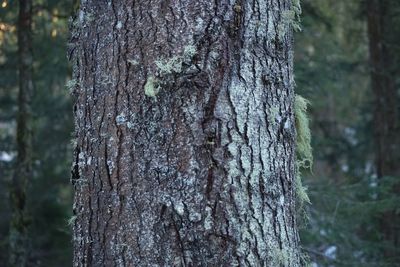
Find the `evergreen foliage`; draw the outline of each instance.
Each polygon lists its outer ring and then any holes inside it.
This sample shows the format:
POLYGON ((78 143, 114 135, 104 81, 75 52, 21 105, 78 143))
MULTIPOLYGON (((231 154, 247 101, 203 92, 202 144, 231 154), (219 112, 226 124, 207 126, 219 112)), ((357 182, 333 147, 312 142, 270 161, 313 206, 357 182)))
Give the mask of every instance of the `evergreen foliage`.
MULTIPOLYGON (((71 266, 71 234, 67 222, 71 214, 72 197, 69 182, 71 149, 69 143, 72 127, 71 103, 68 92, 64 86, 70 73, 66 58, 67 20, 71 1, 37 0, 34 4, 33 39, 33 65, 35 89, 32 102, 33 114, 33 173, 27 195, 30 225, 29 231, 30 247, 30 253, 29 266, 71 266)), ((0 266, 7 262, 8 252, 9 221, 10 217, 8 188, 12 172, 13 161, 15 157, 15 118, 16 114, 18 85, 17 74, 17 35, 16 22, 18 14, 18 1, 5 1, 0 1, 0 204, 0 266)))
MULTIPOLYGON (((303 32, 296 34, 295 68, 298 93, 307 97, 313 104, 309 116, 311 117, 312 145, 314 152, 313 174, 303 175, 303 182, 307 188, 312 205, 307 205, 308 223, 300 232, 305 252, 309 255, 314 266, 395 266, 399 261, 398 257, 385 256, 384 251, 388 249, 400 255, 399 248, 385 242, 380 230, 382 217, 387 211, 399 209, 399 196, 392 190, 400 177, 385 177, 378 179, 374 164, 373 107, 370 78, 369 55, 364 1, 338 1, 334 0, 318 1, 304 0, 302 4, 303 11, 302 22, 303 32)), ((400 27, 391 28, 388 39, 400 41, 395 33, 400 27)), ((399 77, 399 72, 390 74, 399 77)), ((397 13, 393 10, 389 13, 397 13)))

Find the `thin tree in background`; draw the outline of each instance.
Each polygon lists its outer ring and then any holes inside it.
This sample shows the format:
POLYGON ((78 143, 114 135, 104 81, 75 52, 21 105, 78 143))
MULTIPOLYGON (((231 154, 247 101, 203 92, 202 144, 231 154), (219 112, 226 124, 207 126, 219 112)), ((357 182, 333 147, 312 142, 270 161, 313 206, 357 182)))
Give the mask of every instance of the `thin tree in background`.
POLYGON ((73 211, 74 266, 302 266, 296 219, 295 194, 296 156, 295 149, 294 86, 293 75, 292 28, 300 11, 297 1, 286 0, 230 1, 174 1, 100 1, 88 0, 82 2, 76 18, 72 23, 70 55, 74 64, 74 75, 68 86, 76 99, 74 107, 76 144, 72 177, 75 193, 73 211))
MULTIPOLYGON (((372 88, 374 100, 374 134, 376 162, 376 166, 378 178, 389 177, 398 177, 395 179, 400 179, 400 137, 399 135, 400 125, 398 91, 395 81, 399 74, 399 69, 396 64, 396 45, 389 40, 395 32, 393 30, 396 24, 391 13, 395 10, 400 10, 400 6, 397 0, 368 0, 368 29, 371 69, 371 74, 372 88)), ((386 212, 382 215, 381 226, 381 231, 385 242, 385 255, 388 257, 398 257, 400 244, 400 214, 394 209, 386 212)), ((392 189, 395 194, 400 195, 400 181, 395 183, 392 189)))
POLYGON ((28 255, 28 222, 26 212, 26 191, 28 182, 32 176, 31 170, 32 156, 32 149, 31 145, 32 141, 31 130, 31 99, 33 90, 32 73, 32 0, 19 0, 19 7, 18 30, 18 44, 19 84, 18 103, 17 126, 17 156, 16 163, 11 185, 10 198, 12 216, 10 224, 9 266, 26 266, 28 255))

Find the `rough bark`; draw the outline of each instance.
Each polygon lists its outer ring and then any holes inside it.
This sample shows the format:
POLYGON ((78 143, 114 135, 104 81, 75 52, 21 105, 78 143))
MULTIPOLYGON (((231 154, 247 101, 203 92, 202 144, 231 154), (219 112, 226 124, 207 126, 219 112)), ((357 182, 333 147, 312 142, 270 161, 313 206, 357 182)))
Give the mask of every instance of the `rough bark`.
POLYGON ((76 128, 76 146, 72 177, 75 190, 74 207, 74 266, 301 266, 295 214, 295 127, 293 109, 294 94, 291 19, 294 12, 290 0, 218 1, 147 0, 103 1, 85 0, 82 4, 75 20, 72 24, 70 55, 74 63, 74 77, 70 84, 76 99, 74 109, 76 128))
POLYGON ((32 34, 31 30, 32 14, 32 4, 31 0, 19 0, 19 7, 18 30, 18 59, 19 81, 18 106, 17 123, 17 157, 10 190, 10 198, 12 217, 10 222, 9 257, 9 266, 26 266, 28 258, 28 241, 27 232, 29 223, 27 219, 26 202, 26 193, 27 185, 32 175, 31 169, 32 155, 31 142, 32 144, 31 125, 31 99, 33 90, 32 73, 32 34))
MULTIPOLYGON (((374 119, 373 123, 374 131, 375 151, 376 167, 378 178, 387 176, 400 177, 400 143, 399 132, 400 128, 399 111, 399 103, 395 79, 400 74, 400 70, 395 64, 395 48, 388 37, 392 34, 392 29, 396 23, 390 13, 395 7, 400 8, 398 1, 386 0, 368 0, 368 28, 369 44, 371 67, 371 79, 374 104, 374 119)), ((381 227, 384 241, 387 241, 385 252, 386 257, 393 257, 398 256, 400 244, 400 216, 396 210, 392 210, 382 214, 381 227)), ((396 194, 400 194, 400 183, 397 183, 392 190, 396 194)))

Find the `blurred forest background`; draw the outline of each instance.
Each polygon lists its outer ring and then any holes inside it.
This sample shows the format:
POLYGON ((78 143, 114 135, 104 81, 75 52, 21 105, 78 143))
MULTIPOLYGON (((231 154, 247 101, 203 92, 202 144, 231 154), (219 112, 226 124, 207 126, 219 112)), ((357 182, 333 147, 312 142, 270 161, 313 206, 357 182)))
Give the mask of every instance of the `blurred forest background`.
MULTIPOLYGON (((303 13, 301 26, 302 30, 295 35, 295 69, 297 92, 311 101, 310 114, 313 139, 314 162, 312 172, 303 172, 303 183, 307 186, 311 204, 304 207, 306 212, 300 214, 302 247, 309 256, 312 266, 400 266, 400 145, 399 117, 400 71, 400 0, 302 0, 303 13)), ((28 227, 30 257, 28 266, 71 266, 72 258, 71 235, 68 223, 72 208, 72 188, 69 182, 72 156, 71 135, 73 129, 72 116, 72 100, 66 87, 71 71, 67 59, 68 19, 74 12, 75 5, 72 0, 34 0, 33 15, 32 63, 34 91, 32 101, 32 173, 27 191, 28 227)), ((18 51, 17 40, 18 0, 0 0, 0 266, 6 266, 9 248, 9 231, 12 212, 10 205, 10 189, 17 149, 16 138, 18 103, 18 51)))

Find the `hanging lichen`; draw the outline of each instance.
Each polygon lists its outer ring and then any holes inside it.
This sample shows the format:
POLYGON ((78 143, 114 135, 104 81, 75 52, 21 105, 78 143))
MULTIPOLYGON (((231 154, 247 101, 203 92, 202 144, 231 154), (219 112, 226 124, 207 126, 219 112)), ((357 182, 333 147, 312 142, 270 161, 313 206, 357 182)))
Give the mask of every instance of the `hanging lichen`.
POLYGON ((291 10, 293 10, 296 16, 297 21, 300 22, 300 16, 302 12, 300 0, 292 0, 291 10))
POLYGON ((294 30, 295 31, 301 31, 301 21, 300 16, 302 12, 300 2, 300 0, 292 0, 291 2, 291 6, 289 10, 286 10, 281 13, 281 17, 277 27, 278 39, 281 41, 283 41, 290 28, 294 30))
POLYGON ((310 203, 310 200, 307 194, 307 189, 302 185, 301 174, 301 169, 307 168, 310 169, 312 168, 313 157, 312 153, 311 140, 311 134, 309 122, 309 119, 307 115, 307 109, 309 104, 310 104, 308 100, 299 95, 295 95, 294 108, 296 128, 297 137, 296 146, 296 193, 298 198, 301 205, 304 203, 310 203))
POLYGON ((68 80, 66 83, 66 87, 71 95, 72 94, 73 94, 77 88, 78 86, 78 81, 75 79, 70 79, 72 80, 68 80))
POLYGON ((307 115, 307 110, 309 103, 309 101, 299 95, 296 95, 294 104, 295 118, 297 137, 296 148, 297 146, 297 158, 300 164, 300 167, 307 168, 311 168, 313 159, 312 153, 311 140, 311 133, 309 123, 309 119, 307 115))

